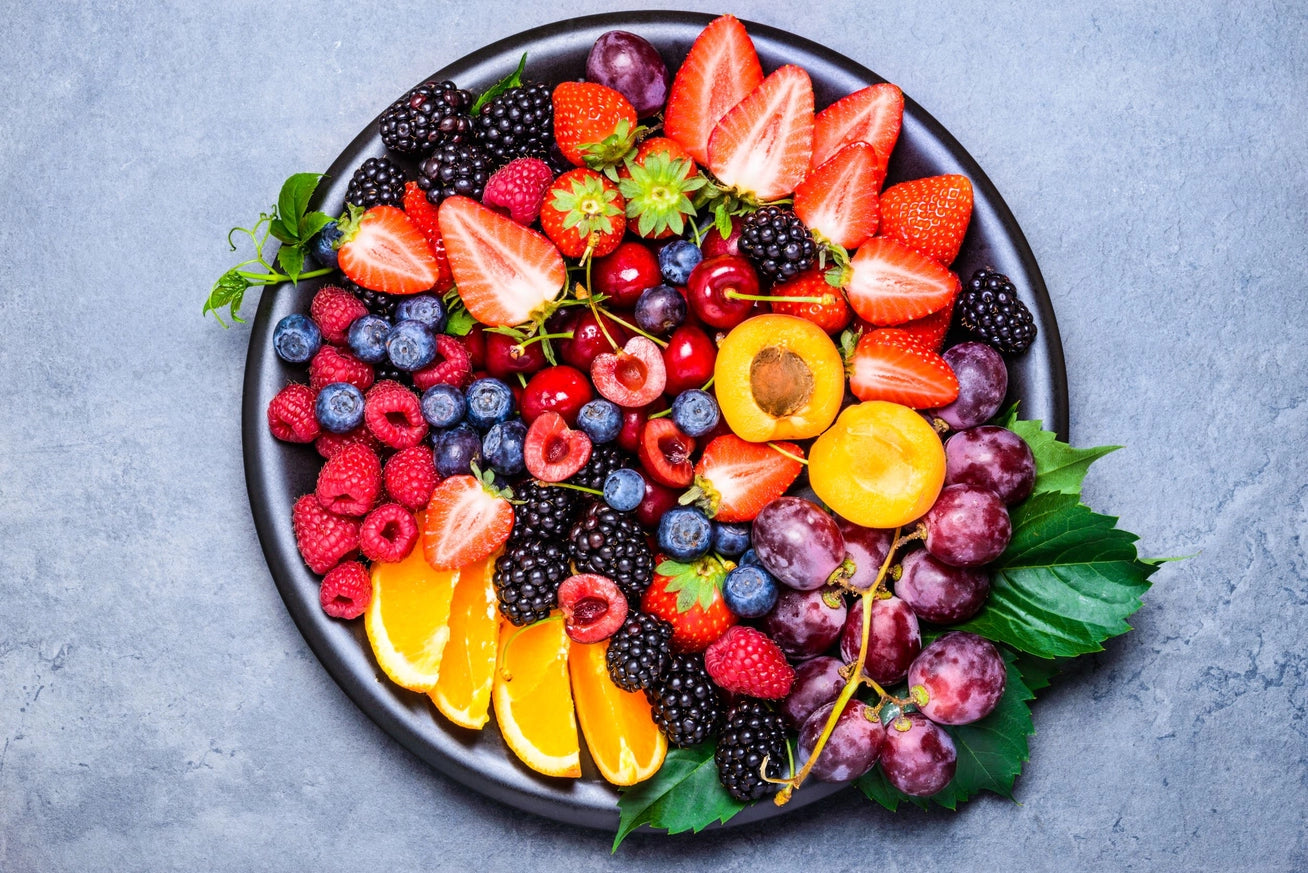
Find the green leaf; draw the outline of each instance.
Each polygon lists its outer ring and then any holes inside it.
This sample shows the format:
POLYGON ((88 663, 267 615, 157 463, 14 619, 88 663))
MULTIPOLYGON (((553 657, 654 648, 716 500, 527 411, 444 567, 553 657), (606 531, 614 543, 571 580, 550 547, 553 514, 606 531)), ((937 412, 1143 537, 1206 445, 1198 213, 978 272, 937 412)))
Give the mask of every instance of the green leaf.
POLYGON ((478 97, 469 112, 473 115, 479 115, 481 110, 485 105, 510 89, 521 86, 527 57, 527 53, 524 52, 517 68, 514 72, 498 81, 478 97))
POLYGON ((1104 446, 1085 449, 1078 449, 1058 440, 1055 434, 1043 429, 1040 421, 1024 421, 1012 419, 1005 426, 1019 435, 1029 444, 1036 462, 1037 477, 1033 493, 1052 492, 1079 495, 1083 481, 1090 466, 1094 461, 1116 451, 1121 446, 1104 446))
POLYGON ((455 336, 466 336, 477 323, 466 309, 461 308, 451 312, 448 318, 445 330, 447 334, 455 336))
POLYGON ((614 852, 630 832, 644 824, 673 834, 689 831, 697 832, 715 822, 725 823, 743 809, 745 805, 731 797, 721 785, 713 757, 714 749, 712 742, 687 749, 673 749, 669 751, 661 768, 652 778, 622 792, 619 800, 620 822, 612 847, 614 852))
POLYGON ((300 226, 300 231, 302 239, 306 242, 318 233, 330 222, 334 220, 332 216, 319 211, 314 211, 306 214, 300 226))
POLYGON ((1092 512, 1073 495, 1050 491, 1034 495, 1009 511, 1014 531, 1008 548, 991 568, 993 584, 988 604, 976 617, 959 627, 1039 657, 1050 658, 1065 657, 1102 650, 1102 641, 1131 630, 1125 619, 1141 607, 1141 596, 1149 587, 1148 578, 1158 567, 1140 560, 1134 544, 1138 537, 1115 527, 1117 519, 1092 512))
POLYGON ((218 311, 228 306, 230 316, 234 321, 243 322, 238 313, 244 294, 252 283, 238 273, 238 268, 233 268, 221 276, 214 284, 202 310, 202 315, 212 312, 219 323, 227 327, 218 311))
POLYGON ((1026 654, 1020 654, 1017 658, 1016 663, 1022 674, 1025 683, 1032 692, 1038 692, 1050 686, 1054 678, 1070 663, 1072 659, 1045 659, 1026 654))
POLYGON ((278 250, 277 262, 293 284, 297 282, 303 270, 306 256, 302 248, 298 246, 284 245, 278 250))
POLYGON ((309 201, 322 175, 314 173, 297 173, 289 177, 284 184, 279 195, 277 207, 277 218, 293 238, 289 240, 283 239, 283 242, 302 242, 308 239, 303 233, 303 222, 309 201))
POLYGON ((278 217, 273 217, 269 224, 269 231, 272 236, 284 244, 292 245, 297 242, 297 231, 289 227, 278 217))

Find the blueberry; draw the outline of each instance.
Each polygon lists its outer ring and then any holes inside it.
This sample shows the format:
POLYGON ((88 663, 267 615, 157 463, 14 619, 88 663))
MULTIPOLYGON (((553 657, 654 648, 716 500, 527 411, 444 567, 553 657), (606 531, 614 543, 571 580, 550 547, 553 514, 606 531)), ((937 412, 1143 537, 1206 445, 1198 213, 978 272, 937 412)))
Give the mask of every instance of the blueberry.
POLYGON ((362 424, 364 413, 364 398, 362 392, 352 384, 339 382, 326 385, 319 393, 315 403, 315 417, 324 429, 333 433, 345 433, 362 424))
POLYGON ((465 423, 454 427, 437 433, 434 437, 434 458, 437 471, 442 478, 470 473, 472 463, 481 461, 481 439, 477 432, 465 423))
POLYGON ((666 512, 660 520, 658 528, 658 545, 673 560, 684 562, 692 561, 707 553, 711 544, 711 523, 701 510, 693 507, 686 506, 674 508, 666 512))
POLYGON ((621 468, 611 471, 603 484, 603 496, 608 505, 617 511, 624 512, 636 509, 644 499, 645 491, 645 480, 636 470, 629 468, 621 468))
POLYGON ((740 618, 758 618, 768 613, 776 603, 779 593, 778 583, 766 570, 757 566, 739 566, 728 574, 723 584, 722 594, 727 607, 740 618))
POLYGON ((494 424, 507 420, 513 413, 515 406, 513 392, 507 384, 495 378, 485 378, 475 381, 467 390, 467 421, 480 430, 485 430, 494 424))
POLYGON ((703 254, 698 246, 686 240, 676 240, 662 247, 658 255, 658 261, 663 278, 670 284, 684 286, 687 282, 690 271, 703 260, 703 254))
POLYGON ((338 268, 338 256, 336 247, 343 234, 335 220, 331 220, 312 238, 310 248, 311 254, 318 263, 325 268, 334 269, 338 268))
POLYGON ((493 425, 486 434, 482 443, 482 455, 495 473, 504 476, 513 476, 525 470, 524 446, 527 429, 526 425, 518 418, 493 425))
POLYGON ((311 359, 321 346, 322 336, 319 327, 308 316, 297 313, 282 318, 277 324, 274 330, 273 346, 278 356, 289 363, 303 363, 311 359))
POLYGON ((434 337, 427 327, 420 322, 411 320, 403 320, 396 323, 387 335, 386 344, 387 355, 392 365, 401 370, 412 372, 423 368, 434 360, 437 350, 434 337))
POLYGON ((742 555, 750 546, 751 525, 746 524, 713 523, 713 549, 720 555, 733 558, 742 555))
POLYGON ((720 418, 720 410, 714 397, 705 391, 698 389, 690 389, 680 393, 673 401, 671 415, 674 423, 687 435, 698 438, 710 432, 718 425, 720 418))
POLYGON ((755 550, 751 547, 744 552, 737 561, 737 566, 752 566, 761 567, 762 565, 756 554, 755 550))
POLYGON ((439 384, 430 388, 422 394, 421 407, 423 418, 433 427, 442 429, 452 427, 463 419, 466 412, 466 401, 462 391, 451 385, 439 384))
POLYGON ((635 320, 641 329, 656 335, 668 335, 685 321, 687 310, 686 300, 678 291, 666 285, 660 285, 645 290, 637 301, 634 311, 635 320))
POLYGON ((386 341, 392 326, 388 320, 375 314, 369 314, 356 319, 349 327, 347 337, 349 345, 355 356, 366 363, 375 364, 384 361, 387 357, 387 348, 386 341))
POLYGON ((611 442, 616 439, 621 431, 623 423, 622 409, 607 399, 599 398, 586 403, 579 411, 577 420, 578 426, 591 440, 593 444, 597 445, 611 442))
POLYGON ((429 294, 420 294, 406 297, 397 305, 394 316, 396 320, 414 320, 423 324, 435 334, 443 332, 447 322, 446 309, 442 301, 436 296, 429 294))

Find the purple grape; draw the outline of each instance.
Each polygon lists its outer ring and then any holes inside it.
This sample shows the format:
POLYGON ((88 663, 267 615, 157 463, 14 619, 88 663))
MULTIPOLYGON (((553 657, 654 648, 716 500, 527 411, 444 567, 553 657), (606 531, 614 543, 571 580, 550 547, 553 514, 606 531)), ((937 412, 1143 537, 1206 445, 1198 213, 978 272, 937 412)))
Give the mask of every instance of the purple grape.
POLYGON ((887 780, 903 793, 915 796, 929 796, 944 788, 954 776, 957 762, 957 752, 953 741, 947 732, 917 711, 893 719, 887 727, 885 740, 880 757, 880 762, 887 780))
POLYGON ((817 708, 836 700, 847 681, 839 673, 842 663, 839 659, 824 655, 801 663, 795 669, 795 677, 791 691, 779 706, 780 713, 791 729, 799 730, 805 721, 817 708))
POLYGON ((945 442, 946 464, 945 485, 964 484, 979 489, 993 491, 1007 506, 1018 503, 1030 496, 1036 477, 1036 465, 1031 449, 1022 437, 1007 429, 991 425, 983 425, 954 434, 945 442))
MULTIPOLYGON (((897 597, 873 601, 868 648, 863 671, 865 675, 883 686, 904 679, 910 666, 922 650, 920 630, 917 617, 907 603, 897 597)), ((850 607, 841 636, 841 656, 849 664, 857 659, 862 635, 862 602, 856 602, 850 607)))
POLYGON ((834 589, 803 592, 783 589, 774 608, 764 619, 765 631, 792 660, 804 660, 821 654, 832 646, 840 636, 845 614, 844 601, 834 589))
POLYGON ((854 563, 855 569, 853 575, 848 581, 851 586, 860 591, 866 591, 872 587, 893 542, 893 535, 891 531, 861 527, 843 519, 838 522, 838 526, 844 540, 848 558, 854 563))
POLYGON ((922 713, 937 723, 952 725, 969 724, 983 718, 994 710, 1003 694, 1006 682, 1006 669, 1001 655, 990 641, 971 633, 956 631, 943 635, 925 649, 912 664, 907 678, 911 689, 921 686, 926 692, 929 701, 918 708, 922 713))
POLYGON ((933 414, 944 421, 954 430, 964 430, 986 422, 994 416, 1002 404, 1007 391, 1008 373, 1002 357, 990 346, 980 342, 965 342, 944 351, 943 357, 950 366, 959 382, 958 398, 946 406, 934 410, 933 414))
POLYGON ((902 575, 895 585, 895 594, 907 602, 920 619, 943 625, 956 624, 973 617, 984 605, 990 590, 990 577, 980 569, 951 567, 937 560, 924 550, 916 550, 901 560, 902 575))
POLYGON ((1003 553, 1011 540, 1011 523, 1006 507, 994 493, 959 484, 945 487, 924 518, 927 530, 925 543, 928 551, 940 561, 955 567, 975 567, 991 562, 1003 553))
POLYGON ((761 564, 779 581, 797 590, 808 591, 822 587, 845 556, 845 545, 840 531, 834 519, 813 502, 799 497, 784 496, 776 499, 765 505, 754 520, 751 533, 751 543, 761 564))
MULTIPOLYGON (((825 782, 847 782, 862 776, 874 766, 885 742, 886 730, 867 704, 857 699, 850 699, 846 704, 810 772, 812 777, 825 782)), ((835 707, 835 702, 830 702, 813 712, 800 730, 797 765, 801 767, 808 761, 835 707)))
POLYGON ((615 30, 604 33, 597 39, 588 56, 586 66, 586 79, 613 89, 621 93, 631 102, 639 117, 648 117, 661 109, 666 101, 671 78, 667 67, 657 49, 646 39, 629 32, 615 30))

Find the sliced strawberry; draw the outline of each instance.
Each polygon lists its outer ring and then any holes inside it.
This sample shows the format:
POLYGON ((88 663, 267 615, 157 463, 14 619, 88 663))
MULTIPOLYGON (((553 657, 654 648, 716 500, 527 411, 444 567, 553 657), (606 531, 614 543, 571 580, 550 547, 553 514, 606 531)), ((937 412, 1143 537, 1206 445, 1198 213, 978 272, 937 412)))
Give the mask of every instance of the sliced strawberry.
POLYGON ((696 503, 718 522, 751 522, 765 505, 784 494, 802 470, 803 449, 793 443, 779 442, 772 444, 750 443, 733 434, 725 434, 714 439, 706 446, 703 456, 695 468, 696 503))
POLYGON ((898 324, 925 316, 944 308, 959 291, 960 285, 958 277, 935 261, 892 239, 877 236, 863 244, 851 260, 851 274, 845 290, 848 301, 858 316, 871 324, 880 326, 898 324))
POLYGON ((864 88, 845 97, 823 110, 815 119, 814 145, 810 168, 815 169, 824 163, 846 144, 858 141, 869 143, 876 149, 883 182, 886 166, 900 134, 904 103, 902 91, 894 84, 882 83, 864 88))
POLYGON ((403 211, 428 241, 436 258, 438 271, 438 278, 433 290, 442 294, 454 285, 439 228, 437 207, 430 202, 416 181, 406 181, 403 202, 403 211))
POLYGON ((886 189, 881 196, 882 218, 881 235, 900 240, 908 246, 945 266, 949 266, 957 256, 970 222, 973 204, 973 188, 970 180, 965 176, 952 174, 927 177, 898 184, 886 189))
POLYGON ((719 121, 709 140, 708 166, 722 183, 752 195, 760 201, 772 200, 791 194, 807 173, 812 151, 814 125, 812 84, 809 75, 801 67, 786 65, 776 70, 719 121))
POLYGON ((702 652, 730 627, 736 624, 737 618, 726 605, 722 595, 722 588, 727 569, 717 557, 707 556, 687 565, 660 557, 656 561, 654 577, 641 602, 641 610, 669 622, 673 629, 670 643, 673 649, 682 652, 702 652))
POLYGON ((345 221, 342 227, 343 237, 338 253, 339 266, 346 276, 362 287, 389 294, 409 295, 425 291, 436 285, 440 275, 437 259, 426 239, 402 210, 381 204, 345 221))
POLYGON ((943 309, 923 317, 895 326, 895 328, 910 334, 928 349, 938 353, 943 349, 945 337, 949 329, 957 296, 956 293, 943 309))
POLYGON ((794 211, 811 230, 820 232, 827 240, 852 251, 877 232, 880 215, 880 208, 877 193, 884 178, 884 171, 875 148, 861 141, 844 146, 818 168, 810 172, 795 191, 794 211))
POLYGON ((817 298, 813 302, 779 301, 770 304, 773 312, 798 317, 813 322, 829 334, 836 334, 845 328, 853 316, 842 290, 828 283, 822 270, 814 267, 801 273, 790 281, 774 286, 770 294, 776 297, 804 297, 817 298))
POLYGON ((437 486, 428 505, 423 523, 423 547, 426 560, 435 570, 452 570, 489 558, 507 539, 513 526, 514 516, 512 504, 491 487, 471 475, 458 475, 446 479, 437 486))
POLYGON ((471 315, 486 326, 514 326, 540 317, 562 290, 566 279, 564 261, 558 250, 546 237, 466 197, 454 196, 443 201, 439 209, 440 228, 453 276, 461 298, 471 315))
POLYGON ((917 409, 931 408, 951 402, 958 397, 959 386, 956 376, 944 359, 904 331, 893 329, 874 330, 860 338, 848 366, 850 391, 862 401, 878 400, 897 403, 917 409))
POLYGON ((764 80, 763 73, 755 48, 742 23, 730 14, 713 20, 696 39, 673 81, 665 109, 664 130, 666 135, 680 143, 700 165, 707 164, 709 139, 717 122, 764 80))
POLYGON ((573 165, 597 168, 618 165, 634 148, 637 123, 636 113, 631 103, 620 92, 597 83, 565 81, 556 86, 552 96, 554 134, 561 152, 573 165))

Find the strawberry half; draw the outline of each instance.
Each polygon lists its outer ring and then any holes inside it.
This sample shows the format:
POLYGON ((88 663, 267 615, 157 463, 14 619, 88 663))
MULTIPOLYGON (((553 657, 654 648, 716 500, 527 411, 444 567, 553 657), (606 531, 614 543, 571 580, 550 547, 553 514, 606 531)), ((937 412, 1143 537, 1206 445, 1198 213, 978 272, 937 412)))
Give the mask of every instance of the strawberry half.
POLYGON ((940 264, 893 239, 878 236, 863 244, 851 260, 849 281, 844 290, 850 305, 859 317, 875 326, 894 325, 922 317, 944 308, 961 288, 958 277, 940 264))
POLYGON ((901 131, 904 101, 902 91, 894 84, 880 83, 852 93, 824 109, 815 119, 813 152, 809 168, 815 169, 828 160, 843 146, 856 141, 868 143, 876 149, 883 182, 887 164, 901 131))
POLYGON ((944 308, 927 316, 894 326, 895 328, 910 334, 925 347, 938 353, 943 349, 944 341, 950 327, 957 294, 952 297, 944 308))
POLYGON ((703 456, 695 468, 695 487, 692 499, 711 517, 720 522, 751 522, 764 506, 784 493, 797 478, 802 469, 803 449, 790 442, 775 442, 776 449, 768 444, 750 443, 733 434, 725 434, 714 439, 706 446, 703 456))
POLYGON ((814 124, 812 84, 808 73, 798 66, 786 65, 776 70, 719 121, 709 140, 707 166, 721 182, 761 201, 773 200, 791 194, 807 173, 812 152, 814 124))
POLYGON ((347 277, 362 287, 387 294, 408 295, 428 290, 437 284, 440 274, 437 258, 423 235, 401 209, 387 205, 379 205, 360 213, 355 206, 341 226, 342 238, 338 253, 339 267, 347 277))
POLYGON ((466 197, 454 196, 443 201, 439 209, 440 228, 451 270, 460 296, 471 315, 486 326, 515 326, 543 316, 562 290, 567 276, 564 261, 557 248, 544 236, 466 197))
POLYGON ((437 293, 443 293, 454 285, 439 228, 437 207, 430 203, 425 193, 415 181, 407 181, 405 187, 403 202, 403 211, 428 242, 436 258, 438 274, 434 289, 437 293))
POLYGON ((855 142, 844 146, 818 168, 810 172, 795 191, 794 211, 810 229, 821 233, 825 239, 852 251, 877 232, 880 216, 880 206, 877 194, 884 180, 885 171, 876 149, 865 142, 855 142))
POLYGON ((742 23, 732 15, 724 15, 710 22, 696 39, 673 81, 666 106, 664 122, 664 134, 680 143, 698 164, 707 165, 709 139, 717 123, 763 81, 763 73, 755 48, 742 23))
POLYGON ((945 266, 951 264, 958 254, 969 226, 973 205, 973 189, 969 178, 959 175, 938 175, 896 184, 881 194, 882 223, 881 232, 883 236, 898 239, 906 245, 945 266))
POLYGON ((925 347, 909 333, 895 329, 874 330, 860 338, 847 365, 851 392, 862 401, 876 400, 893 402, 916 409, 926 409, 950 403, 958 396, 959 386, 956 376, 943 358, 925 347))
POLYGON ((675 650, 683 652, 702 652, 736 622, 736 618, 726 605, 721 592, 727 569, 717 557, 707 556, 691 564, 683 564, 659 557, 651 585, 642 597, 641 610, 669 622, 674 630, 669 643, 675 650))
POLYGON ((629 100, 618 91, 596 83, 564 81, 557 86, 552 95, 554 134, 561 152, 573 165, 597 168, 618 165, 634 148, 638 115, 629 100))
POLYGON ((437 486, 427 507, 422 531, 424 554, 429 565, 435 570, 450 570, 459 568, 487 558, 506 542, 513 526, 514 516, 512 505, 491 483, 488 475, 486 484, 471 475, 458 475, 446 479, 437 486))

